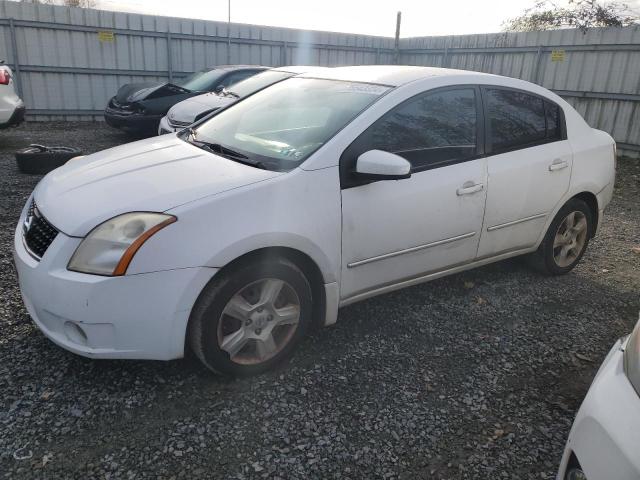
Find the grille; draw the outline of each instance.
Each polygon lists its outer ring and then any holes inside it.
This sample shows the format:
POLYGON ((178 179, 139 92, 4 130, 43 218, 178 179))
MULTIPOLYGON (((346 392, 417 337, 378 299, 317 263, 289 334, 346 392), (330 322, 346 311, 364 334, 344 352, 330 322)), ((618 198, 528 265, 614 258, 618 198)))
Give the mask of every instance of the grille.
POLYGON ((191 122, 179 121, 170 119, 169 122, 171 126, 179 128, 182 127, 187 127, 191 125, 193 123, 191 122))
POLYGON ((24 238, 25 243, 29 250, 40 259, 44 255, 48 248, 56 237, 58 232, 39 212, 33 201, 29 208, 25 222, 23 226, 24 238))

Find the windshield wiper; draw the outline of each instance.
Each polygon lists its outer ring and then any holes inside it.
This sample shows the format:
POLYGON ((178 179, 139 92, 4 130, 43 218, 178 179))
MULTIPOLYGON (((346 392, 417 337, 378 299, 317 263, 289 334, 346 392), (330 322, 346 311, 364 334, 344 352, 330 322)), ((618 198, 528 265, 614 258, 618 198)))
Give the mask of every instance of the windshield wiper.
POLYGON ((198 147, 206 150, 210 152, 238 162, 262 169, 267 169, 266 165, 260 161, 251 159, 245 155, 241 153, 219 144, 201 141, 202 140, 197 140, 197 131, 190 127, 184 130, 188 142, 198 147))

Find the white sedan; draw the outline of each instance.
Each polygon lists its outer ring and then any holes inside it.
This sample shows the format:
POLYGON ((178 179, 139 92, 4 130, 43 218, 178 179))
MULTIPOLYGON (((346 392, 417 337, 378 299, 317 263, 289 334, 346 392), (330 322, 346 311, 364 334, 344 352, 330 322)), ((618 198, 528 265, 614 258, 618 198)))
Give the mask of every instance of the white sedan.
POLYGON ((636 480, 640 478, 640 320, 631 335, 616 342, 601 366, 578 412, 566 446, 557 480, 636 480))
POLYGON ((193 129, 124 145, 73 161, 45 176, 26 203, 15 233, 15 260, 26 308, 45 335, 64 348, 88 357, 167 359, 181 358, 189 346, 209 368, 235 376, 262 372, 288 356, 311 326, 335 323, 339 307, 377 295, 517 255, 530 254, 540 268, 550 274, 566 274, 578 263, 595 232, 613 192, 615 145, 609 134, 590 128, 571 106, 548 90, 525 81, 472 72, 408 66, 363 66, 337 68, 287 79, 242 100, 193 129))

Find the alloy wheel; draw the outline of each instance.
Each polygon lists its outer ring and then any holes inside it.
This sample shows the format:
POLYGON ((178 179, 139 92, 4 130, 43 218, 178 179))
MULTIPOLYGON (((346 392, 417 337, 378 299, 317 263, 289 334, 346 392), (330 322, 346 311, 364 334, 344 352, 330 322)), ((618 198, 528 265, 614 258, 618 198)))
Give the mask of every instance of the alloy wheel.
POLYGON ((584 213, 580 211, 573 211, 566 216, 560 224, 554 238, 553 249, 553 255, 555 263, 562 268, 572 265, 580 255, 586 243, 588 231, 588 226, 586 217, 584 213))
POLYGON ((217 339, 219 347, 228 353, 232 362, 245 365, 254 365, 262 363, 274 357, 289 343, 299 325, 301 308, 299 298, 293 287, 283 280, 275 278, 267 278, 248 284, 232 296, 223 310, 217 329, 217 339))

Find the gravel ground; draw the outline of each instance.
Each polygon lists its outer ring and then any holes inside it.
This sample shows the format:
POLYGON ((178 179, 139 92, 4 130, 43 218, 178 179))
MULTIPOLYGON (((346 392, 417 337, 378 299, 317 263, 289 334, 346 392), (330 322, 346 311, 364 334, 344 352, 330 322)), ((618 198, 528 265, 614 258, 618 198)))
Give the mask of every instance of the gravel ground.
POLYGON ((277 371, 247 380, 227 380, 209 373, 191 358, 174 362, 94 361, 78 357, 55 346, 34 327, 21 303, 11 258, 12 235, 21 207, 39 178, 18 174, 11 152, 31 142, 75 145, 91 152, 128 141, 126 137, 100 124, 30 124, 0 133, 0 363, 0 478, 284 478, 288 479, 377 478, 553 478, 575 413, 603 357, 618 337, 631 331, 640 307, 640 255, 631 249, 640 245, 640 161, 620 160, 616 193, 601 229, 581 263, 570 275, 551 279, 531 272, 521 260, 507 261, 369 300, 341 310, 338 325, 319 331, 305 341, 292 361, 277 371))

